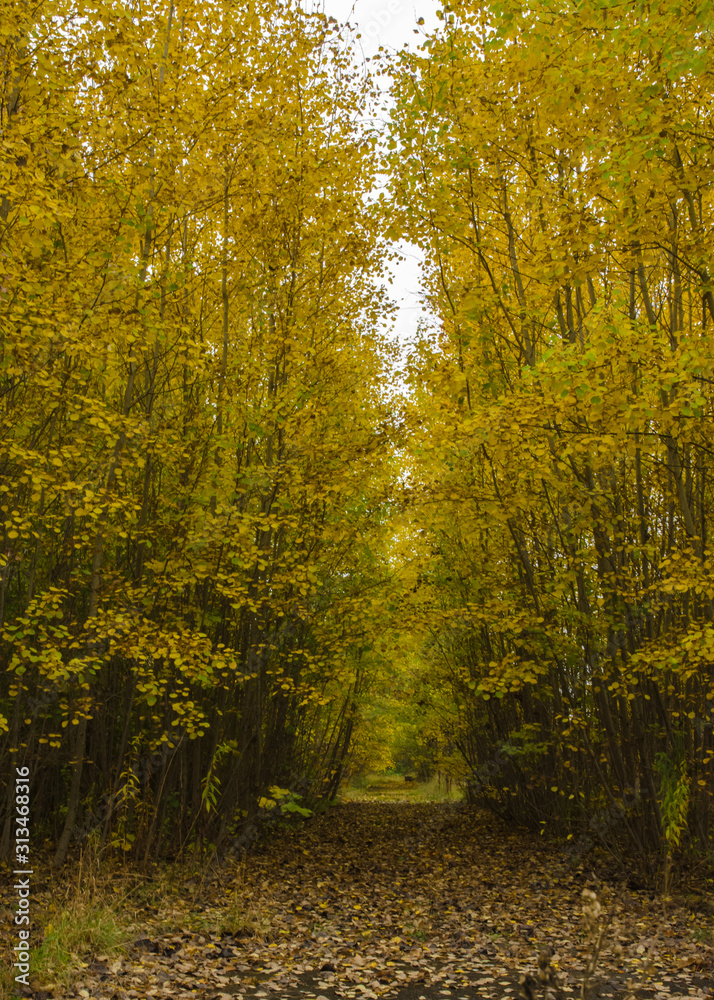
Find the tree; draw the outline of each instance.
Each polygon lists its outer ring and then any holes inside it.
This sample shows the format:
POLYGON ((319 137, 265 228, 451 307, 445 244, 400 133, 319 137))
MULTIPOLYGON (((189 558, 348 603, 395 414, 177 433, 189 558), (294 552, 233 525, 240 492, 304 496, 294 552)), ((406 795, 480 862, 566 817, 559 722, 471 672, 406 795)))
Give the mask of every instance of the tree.
POLYGON ((413 476, 421 492, 415 523, 423 536, 424 571, 439 596, 440 651, 463 705, 461 750, 475 772, 501 748, 504 764, 479 793, 511 815, 574 830, 606 803, 614 809, 644 864, 654 866, 672 838, 671 800, 687 788, 687 801, 676 822, 702 850, 709 846, 712 784, 713 614, 708 517, 712 493, 708 427, 712 411, 711 177, 714 159, 710 133, 712 70, 708 4, 614 7, 588 0, 578 4, 453 4, 443 14, 443 26, 416 55, 402 54, 394 65, 393 182, 402 233, 422 246, 428 261, 427 288, 441 324, 437 334, 415 342, 411 358, 413 476))
MULTIPOLYGON (((2 256, 3 539, 0 602, 4 666, 0 707, 8 721, 0 753, 4 762, 31 765, 36 824, 56 839, 56 864, 63 862, 73 836, 93 835, 102 848, 113 845, 143 857, 209 839, 218 845, 256 811, 261 793, 272 784, 315 796, 332 782, 348 743, 361 635, 374 623, 364 592, 380 578, 381 524, 391 473, 385 458, 391 430, 380 390, 389 354, 376 319, 386 308, 378 284, 384 242, 365 196, 373 184, 372 137, 358 123, 371 94, 368 82, 350 69, 335 23, 290 3, 178 2, 84 5, 55 0, 38 8, 6 2, 3 39, 2 256)), ((11 805, 8 785, 0 854, 10 849, 11 805)))

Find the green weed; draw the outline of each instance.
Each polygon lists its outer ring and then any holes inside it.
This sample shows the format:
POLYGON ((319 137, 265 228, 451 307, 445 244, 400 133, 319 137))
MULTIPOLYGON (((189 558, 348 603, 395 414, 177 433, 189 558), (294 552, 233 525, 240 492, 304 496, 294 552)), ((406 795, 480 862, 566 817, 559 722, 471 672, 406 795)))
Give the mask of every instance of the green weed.
MULTIPOLYGON (((58 888, 60 899, 49 906, 41 937, 36 936, 37 946, 30 949, 30 966, 31 982, 34 987, 60 987, 66 990, 86 966, 88 960, 99 955, 109 959, 117 955, 131 938, 126 909, 126 892, 117 892, 114 872, 105 867, 102 877, 96 852, 93 848, 80 856, 76 873, 71 881, 58 888)), ((0 1000, 11 1000, 18 995, 13 975, 8 972, 0 980, 0 1000)))
POLYGON ((104 904, 97 906, 96 901, 93 905, 85 906, 76 903, 61 911, 54 922, 47 925, 43 942, 31 957, 31 966, 33 973, 44 984, 52 982, 67 986, 84 965, 87 957, 101 954, 110 957, 117 954, 128 939, 127 928, 112 906, 104 904))

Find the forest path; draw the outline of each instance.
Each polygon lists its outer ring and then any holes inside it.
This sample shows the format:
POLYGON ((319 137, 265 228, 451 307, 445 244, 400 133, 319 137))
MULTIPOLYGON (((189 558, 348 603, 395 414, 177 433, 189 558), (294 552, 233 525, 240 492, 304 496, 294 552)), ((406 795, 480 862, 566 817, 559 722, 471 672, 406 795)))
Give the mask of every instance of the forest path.
POLYGON ((646 893, 601 881, 585 866, 576 867, 544 840, 458 806, 349 803, 337 807, 294 830, 281 832, 251 851, 244 861, 226 864, 205 881, 182 884, 172 919, 181 930, 160 931, 153 915, 135 927, 146 930, 121 964, 94 963, 74 996, 102 1000, 140 1000, 145 997, 197 998, 298 998, 324 1000, 384 997, 417 1000, 517 997, 522 974, 537 974, 539 952, 551 946, 563 997, 579 996, 588 947, 582 936, 582 889, 595 889, 605 911, 613 917, 590 998, 625 997, 628 978, 638 982, 637 998, 710 997, 712 948, 695 940, 712 919, 675 906, 666 911, 646 893))

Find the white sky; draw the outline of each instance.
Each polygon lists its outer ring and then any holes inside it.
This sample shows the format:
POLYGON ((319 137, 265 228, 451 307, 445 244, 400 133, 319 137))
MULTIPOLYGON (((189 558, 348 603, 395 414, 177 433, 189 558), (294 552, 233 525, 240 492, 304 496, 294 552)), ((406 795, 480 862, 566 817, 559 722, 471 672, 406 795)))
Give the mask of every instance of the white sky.
MULTIPOLYGON (((423 42, 423 34, 432 32, 440 23, 436 17, 436 12, 442 5, 439 0, 303 0, 306 7, 322 9, 341 23, 349 23, 362 37, 357 41, 365 58, 372 58, 382 45, 387 50, 397 51, 406 45, 414 49, 423 42), (416 24, 419 18, 425 19, 422 26, 416 24)), ((400 243, 399 247, 405 259, 392 267, 393 282, 390 287, 390 295, 400 305, 394 328, 399 340, 404 343, 414 335, 419 319, 423 316, 419 291, 421 253, 417 248, 406 243, 400 243)))
POLYGON ((365 56, 370 57, 376 53, 380 45, 393 50, 401 49, 405 43, 413 47, 420 42, 419 35, 414 34, 415 29, 420 32, 433 30, 438 24, 435 12, 442 6, 438 0, 315 0, 315 4, 341 23, 347 22, 356 27, 362 36, 360 40, 365 56), (425 24, 420 27, 416 22, 423 17, 425 24))

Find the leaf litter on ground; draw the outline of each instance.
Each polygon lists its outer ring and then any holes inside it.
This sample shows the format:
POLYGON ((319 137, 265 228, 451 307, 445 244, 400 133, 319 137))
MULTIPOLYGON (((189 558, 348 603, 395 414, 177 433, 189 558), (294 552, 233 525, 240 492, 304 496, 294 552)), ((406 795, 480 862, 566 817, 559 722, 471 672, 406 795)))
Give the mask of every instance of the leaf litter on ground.
POLYGON ((673 998, 714 996, 711 901, 702 897, 699 909, 663 902, 647 892, 628 889, 624 883, 606 881, 584 862, 575 868, 561 851, 534 835, 457 805, 344 803, 294 829, 282 831, 244 856, 226 860, 204 876, 187 880, 172 903, 143 911, 135 922, 136 937, 124 957, 93 956, 70 992, 45 992, 43 996, 105 1000, 145 1000, 150 997, 251 998, 280 997, 430 1000, 447 997, 492 998, 528 996, 522 979, 538 985, 538 960, 546 948, 558 981, 550 996, 579 997, 590 946, 581 921, 583 889, 595 891, 609 923, 589 997, 673 998))

